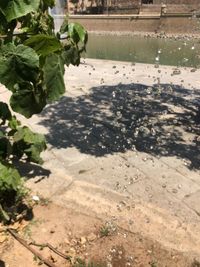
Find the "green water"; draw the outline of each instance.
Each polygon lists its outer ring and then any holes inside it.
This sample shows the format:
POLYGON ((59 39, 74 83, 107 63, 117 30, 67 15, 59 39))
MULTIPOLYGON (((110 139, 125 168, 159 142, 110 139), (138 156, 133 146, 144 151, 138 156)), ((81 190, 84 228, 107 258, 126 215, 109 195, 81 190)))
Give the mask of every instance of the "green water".
POLYGON ((87 47, 87 52, 86 57, 90 58, 103 59, 122 61, 136 62, 153 64, 157 63, 163 65, 183 66, 192 67, 200 67, 200 40, 189 41, 181 40, 161 39, 129 36, 105 35, 89 34, 89 41, 87 47))

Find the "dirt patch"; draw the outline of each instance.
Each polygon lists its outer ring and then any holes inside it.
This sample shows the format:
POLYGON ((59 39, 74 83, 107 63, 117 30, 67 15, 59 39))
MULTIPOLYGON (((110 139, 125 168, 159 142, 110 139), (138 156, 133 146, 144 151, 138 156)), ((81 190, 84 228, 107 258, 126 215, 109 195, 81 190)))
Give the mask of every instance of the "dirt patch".
MULTIPOLYGON (((156 242, 145 238, 138 234, 134 234, 117 227, 114 221, 104 221, 78 213, 72 210, 62 208, 51 203, 44 205, 38 205, 34 207, 34 219, 28 223, 24 222, 18 228, 18 234, 29 242, 33 242, 40 244, 48 243, 61 252, 70 257, 71 260, 62 258, 47 248, 32 246, 42 254, 47 259, 57 266, 88 266, 84 263, 95 263, 89 266, 110 266, 114 267, 137 266, 144 267, 148 266, 161 267, 168 266, 173 267, 177 266, 186 267, 192 266, 191 259, 180 253, 174 250, 169 251, 156 242)), ((1 234, 0 242, 0 266, 14 267, 18 266, 23 267, 35 267, 39 264, 43 265, 36 257, 11 236, 7 235, 6 237, 1 234)))

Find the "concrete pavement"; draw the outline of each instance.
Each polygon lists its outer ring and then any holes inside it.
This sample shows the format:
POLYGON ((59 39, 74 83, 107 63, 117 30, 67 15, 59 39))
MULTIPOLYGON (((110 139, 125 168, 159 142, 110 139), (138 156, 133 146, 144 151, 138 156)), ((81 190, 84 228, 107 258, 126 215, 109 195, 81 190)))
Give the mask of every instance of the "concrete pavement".
MULTIPOLYGON (((79 211, 111 221, 133 232, 140 232, 149 237, 160 242, 165 246, 174 248, 192 255, 199 255, 200 239, 200 166, 199 139, 200 129, 195 117, 195 111, 200 100, 200 70, 187 69, 181 68, 179 73, 176 68, 165 66, 157 66, 87 59, 77 68, 72 66, 66 70, 65 80, 67 89, 66 93, 59 102, 50 105, 39 115, 23 121, 31 126, 33 130, 46 134, 49 143, 48 150, 42 154, 45 162, 42 168, 37 168, 31 173, 28 168, 22 170, 30 179, 26 183, 34 191, 65 207, 70 207, 79 211)), ((8 95, 2 88, 0 98, 6 100, 8 95)))

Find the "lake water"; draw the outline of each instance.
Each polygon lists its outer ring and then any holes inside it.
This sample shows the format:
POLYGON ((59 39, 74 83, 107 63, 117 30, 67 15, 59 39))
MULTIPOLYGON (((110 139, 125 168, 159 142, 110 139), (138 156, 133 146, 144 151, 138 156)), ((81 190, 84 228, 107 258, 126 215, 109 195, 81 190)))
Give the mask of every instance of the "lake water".
POLYGON ((176 66, 199 67, 200 65, 200 40, 193 40, 195 41, 187 40, 181 40, 162 39, 123 35, 124 36, 114 35, 105 35, 89 34, 89 39, 87 47, 87 52, 86 57, 91 58, 124 61, 146 63, 152 64, 171 65, 176 66))

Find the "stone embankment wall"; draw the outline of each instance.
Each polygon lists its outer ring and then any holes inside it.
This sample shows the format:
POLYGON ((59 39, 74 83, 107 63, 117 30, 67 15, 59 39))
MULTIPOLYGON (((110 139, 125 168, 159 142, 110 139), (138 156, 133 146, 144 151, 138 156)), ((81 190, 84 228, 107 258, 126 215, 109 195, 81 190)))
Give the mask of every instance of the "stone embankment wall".
POLYGON ((136 31, 149 32, 155 32, 189 34, 200 34, 200 18, 196 19, 195 20, 194 15, 200 13, 200 0, 154 0, 153 4, 145 5, 141 5, 142 0, 96 0, 92 1, 88 0, 70 0, 68 8, 71 10, 71 14, 74 14, 74 5, 76 6, 76 14, 81 13, 85 13, 85 15, 71 16, 70 19, 81 23, 90 31, 128 31, 132 32, 136 31), (161 3, 166 3, 165 12, 161 14, 161 3), (87 16, 88 13, 95 14, 105 14, 101 16, 87 16), (70 2, 74 3, 70 8, 70 2), (141 16, 134 16, 134 14, 138 14, 141 16))
POLYGON ((88 16, 71 16, 70 21, 78 22, 82 24, 89 31, 96 31, 131 32, 147 32, 151 33, 151 32, 171 34, 200 34, 200 30, 199 19, 195 19, 190 17, 156 17, 151 16, 143 18, 141 17, 127 16, 129 15, 123 16, 119 16, 93 16, 92 17, 88 16))

